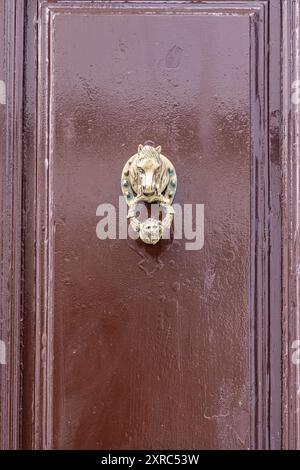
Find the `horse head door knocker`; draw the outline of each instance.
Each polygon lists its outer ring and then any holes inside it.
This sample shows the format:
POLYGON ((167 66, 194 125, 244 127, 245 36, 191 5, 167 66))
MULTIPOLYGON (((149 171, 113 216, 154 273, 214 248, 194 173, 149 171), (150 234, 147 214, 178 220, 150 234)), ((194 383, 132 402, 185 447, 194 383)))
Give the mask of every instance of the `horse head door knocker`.
POLYGON ((148 244, 156 244, 161 238, 165 230, 170 228, 174 215, 174 211, 172 204, 176 192, 177 184, 177 179, 175 169, 169 159, 162 155, 160 146, 144 145, 140 144, 138 147, 138 152, 129 159, 123 168, 121 180, 121 185, 123 194, 129 207, 128 214, 132 228, 139 233, 141 240, 148 244), (138 210, 137 206, 139 202, 158 203, 165 211, 165 215, 162 221, 156 219, 151 217, 141 223, 136 216, 138 210))

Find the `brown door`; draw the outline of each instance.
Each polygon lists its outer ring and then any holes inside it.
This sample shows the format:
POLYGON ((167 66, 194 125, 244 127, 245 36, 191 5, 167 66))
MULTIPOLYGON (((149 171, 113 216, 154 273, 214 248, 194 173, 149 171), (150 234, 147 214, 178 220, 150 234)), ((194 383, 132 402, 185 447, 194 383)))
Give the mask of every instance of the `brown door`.
MULTIPOLYGON (((8 298, 12 318, 9 331, 11 341, 4 373, 14 391, 12 398, 3 399, 3 421, 14 429, 2 445, 29 448, 84 449, 246 449, 297 446, 289 411, 294 399, 282 406, 281 397, 289 390, 293 398, 288 372, 295 373, 288 359, 296 311, 289 326, 284 322, 288 314, 282 311, 283 298, 290 302, 289 290, 282 291, 282 213, 288 221, 289 205, 281 206, 289 180, 282 180, 284 156, 280 133, 284 113, 281 89, 294 81, 292 75, 282 80, 281 52, 284 47, 280 34, 285 24, 285 35, 292 34, 292 6, 280 1, 119 2, 75 1, 6 2, 6 22, 11 25, 10 42, 18 53, 8 49, 7 77, 18 71, 11 87, 10 112, 22 126, 11 131, 13 158, 17 165, 6 166, 18 198, 6 202, 15 230, 6 243, 15 243, 15 261, 7 259, 5 266, 15 288, 8 298), (173 162, 177 175, 176 208, 183 213, 178 233, 153 245, 123 235, 127 209, 120 187, 122 169, 129 158, 136 153, 139 145, 151 141, 173 162), (107 237, 99 236, 99 223, 107 237)), ((287 222, 286 254, 290 226, 287 222)), ((5 389, 2 397, 12 397, 5 389)))

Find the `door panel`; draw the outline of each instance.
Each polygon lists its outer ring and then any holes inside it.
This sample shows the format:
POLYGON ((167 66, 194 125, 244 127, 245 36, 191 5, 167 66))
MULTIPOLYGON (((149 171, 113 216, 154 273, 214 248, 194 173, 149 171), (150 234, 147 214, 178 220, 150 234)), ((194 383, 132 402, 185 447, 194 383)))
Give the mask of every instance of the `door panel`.
POLYGON ((225 23, 220 17, 193 15, 102 14, 96 11, 88 15, 58 14, 52 21, 52 51, 50 77, 52 84, 50 127, 53 131, 50 152, 55 230, 53 246, 54 397, 54 447, 154 448, 219 447, 247 447, 249 442, 249 371, 247 361, 249 330, 248 300, 249 272, 250 177, 249 132, 249 19, 247 15, 230 18, 225 23), (206 216, 205 250, 185 251, 185 241, 163 242, 160 246, 148 247, 136 240, 98 240, 95 235, 95 212, 99 203, 111 203, 118 208, 120 177, 123 164, 148 137, 161 144, 167 155, 171 155, 179 177, 179 186, 176 201, 183 203, 204 203, 206 216), (241 40, 223 41, 233 28, 241 40))
POLYGON ((186 448, 245 449, 256 446, 267 426, 267 365, 265 356, 268 345, 268 262, 265 209, 268 202, 268 159, 266 35, 269 11, 266 2, 216 2, 173 4, 139 2, 106 6, 106 2, 73 2, 41 2, 38 14, 39 39, 38 44, 36 207, 36 232, 27 236, 36 239, 35 280, 33 286, 35 320, 30 323, 32 342, 35 346, 34 367, 33 387, 26 389, 24 402, 29 404, 33 397, 33 429, 26 419, 25 424, 35 447, 73 449, 182 449, 186 448), (125 162, 136 152, 138 143, 154 140, 175 165, 178 181, 177 204, 204 204, 204 247, 199 250, 186 250, 186 238, 165 240, 154 246, 147 246, 138 240, 124 239, 113 239, 99 240, 96 235, 98 204, 110 203, 116 207, 119 222, 120 175, 125 162))

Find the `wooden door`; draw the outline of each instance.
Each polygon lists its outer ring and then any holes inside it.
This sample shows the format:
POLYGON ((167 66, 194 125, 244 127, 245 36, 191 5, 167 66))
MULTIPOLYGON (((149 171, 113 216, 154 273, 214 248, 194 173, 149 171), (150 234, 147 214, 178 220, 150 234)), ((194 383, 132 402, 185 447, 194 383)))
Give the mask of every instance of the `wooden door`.
POLYGON ((293 22, 300 3, 275 1, 123 2, 75 1, 5 2, 9 44, 4 70, 11 84, 8 106, 7 149, 5 208, 8 222, 3 252, 5 273, 11 281, 2 301, 9 315, 4 328, 7 360, 1 371, 12 388, 2 387, 3 407, 2 422, 13 430, 3 441, 3 447, 71 449, 240 449, 297 447, 295 392, 297 366, 290 361, 298 310, 290 311, 294 296, 290 244, 294 227, 292 168, 297 136, 293 147, 287 136, 293 136, 287 116, 296 116, 298 106, 289 102, 289 90, 296 78, 293 63, 293 22), (137 151, 138 145, 150 140, 156 143, 176 167, 178 185, 175 202, 182 211, 183 237, 172 237, 152 246, 125 236, 120 227, 126 213, 120 201, 120 177, 125 162, 137 151), (96 230, 104 204, 116 214, 109 238, 100 240, 96 230), (198 229, 203 231, 204 243, 197 244, 197 204, 205 212, 198 229), (193 240, 186 225, 188 209, 193 209, 193 240), (14 247, 14 258, 8 257, 4 248, 14 247), (281 139, 284 121, 286 141, 281 139), (286 158, 290 144, 292 160, 286 158), (286 61, 283 75, 282 56, 286 61))

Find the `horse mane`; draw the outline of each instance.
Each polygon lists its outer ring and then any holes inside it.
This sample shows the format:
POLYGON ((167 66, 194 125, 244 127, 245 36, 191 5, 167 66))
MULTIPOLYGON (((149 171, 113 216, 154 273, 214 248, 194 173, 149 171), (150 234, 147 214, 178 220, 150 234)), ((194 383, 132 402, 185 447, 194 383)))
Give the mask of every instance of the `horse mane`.
POLYGON ((161 160, 159 152, 153 147, 149 145, 145 145, 142 149, 138 154, 138 160, 142 160, 150 158, 153 158, 158 162, 162 161, 161 160))

